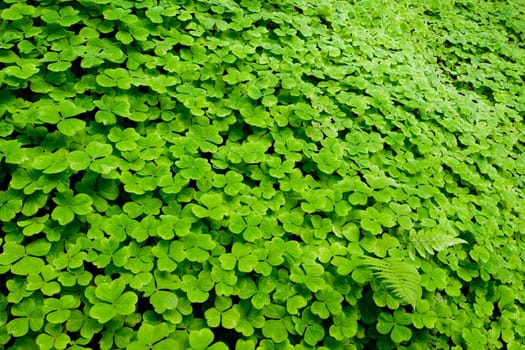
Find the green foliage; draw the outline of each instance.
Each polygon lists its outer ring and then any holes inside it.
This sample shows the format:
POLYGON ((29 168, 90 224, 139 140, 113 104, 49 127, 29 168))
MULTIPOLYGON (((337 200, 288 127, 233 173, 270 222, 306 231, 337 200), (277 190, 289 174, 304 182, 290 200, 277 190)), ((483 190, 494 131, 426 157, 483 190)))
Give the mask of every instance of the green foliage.
POLYGON ((68 190, 62 193, 57 193, 53 200, 57 205, 51 214, 51 218, 59 222, 60 225, 65 225, 73 221, 75 215, 88 215, 92 210, 93 199, 88 195, 82 193, 74 195, 73 191, 68 190))
POLYGON ((375 275, 380 278, 383 283, 389 288, 391 288, 394 294, 404 302, 415 306, 422 295, 422 291, 420 285, 420 276, 414 265, 400 258, 395 257, 391 257, 380 259, 368 257, 363 257, 364 264, 368 266, 373 270, 375 275))
POLYGON ((189 337, 189 344, 192 349, 200 350, 205 349, 213 342, 214 336, 213 332, 207 328, 203 328, 205 329, 195 330, 190 332, 189 337))
POLYGON ((420 0, 314 1, 203 1, 129 0, 33 1, 0 1, 0 229, 0 349, 231 349, 242 350, 269 349, 520 349, 525 342, 522 235, 525 230, 524 26, 523 1, 420 0))
POLYGON ((135 310, 138 299, 136 294, 130 291, 124 292, 126 286, 124 282, 120 280, 115 280, 110 283, 102 283, 95 288, 95 301, 89 313, 90 315, 101 323, 106 323, 118 315, 128 315, 134 312, 135 310))
POLYGON ((469 242, 462 239, 443 233, 430 230, 424 230, 416 234, 412 232, 409 236, 410 243, 409 244, 409 250, 413 257, 414 249, 420 256, 425 257, 429 254, 431 255, 437 252, 442 251, 449 247, 459 244, 464 244, 469 242))

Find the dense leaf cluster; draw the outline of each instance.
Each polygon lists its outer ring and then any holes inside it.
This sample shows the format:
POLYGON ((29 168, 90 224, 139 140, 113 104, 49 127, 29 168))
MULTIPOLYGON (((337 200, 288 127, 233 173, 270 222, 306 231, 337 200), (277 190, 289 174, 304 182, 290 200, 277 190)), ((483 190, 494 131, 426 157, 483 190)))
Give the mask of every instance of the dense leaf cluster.
POLYGON ((243 350, 298 349, 522 349, 525 342, 524 286, 525 180, 525 26, 523 1, 308 0, 140 0, 5 0, 0 3, 0 347, 8 349, 230 349, 243 350))

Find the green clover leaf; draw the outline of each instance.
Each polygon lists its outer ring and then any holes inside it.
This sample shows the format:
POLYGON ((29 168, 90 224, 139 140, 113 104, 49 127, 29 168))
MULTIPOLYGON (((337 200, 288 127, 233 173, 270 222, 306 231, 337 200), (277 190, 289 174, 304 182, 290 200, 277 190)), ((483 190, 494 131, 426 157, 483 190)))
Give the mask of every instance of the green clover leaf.
POLYGON ((397 309, 394 313, 394 318, 391 314, 383 312, 378 316, 378 322, 376 328, 380 334, 390 334, 392 340, 398 344, 406 341, 410 340, 412 336, 412 332, 406 325, 411 324, 412 320, 412 315, 408 314, 401 309, 397 309))
POLYGON ((35 7, 30 5, 19 3, 14 3, 14 4, 7 8, 2 11, 1 17, 6 20, 16 21, 17 20, 22 19, 24 15, 33 15, 35 12, 35 7))
POLYGON ((29 159, 28 155, 25 149, 21 147, 23 145, 19 141, 15 140, 0 140, 0 155, 1 155, 0 159, 5 158, 6 163, 15 164, 20 164, 29 159))
POLYGON ((106 125, 115 124, 116 120, 114 115, 128 118, 131 114, 131 110, 130 112, 131 105, 128 98, 125 96, 120 96, 112 97, 105 95, 100 99, 93 102, 100 110, 96 113, 96 120, 101 122, 106 125))
POLYGON ((158 198, 146 197, 140 197, 132 202, 128 202, 124 204, 123 209, 129 216, 129 217, 133 219, 143 214, 150 215, 157 215, 160 213, 160 209, 162 205, 162 201, 158 198))
POLYGON ((392 315, 388 313, 381 313, 378 318, 378 322, 376 326, 377 331, 381 334, 389 334, 395 324, 392 315))
POLYGON ((162 323, 155 325, 147 323, 143 323, 140 327, 137 333, 137 341, 131 342, 128 347, 128 349, 135 349, 137 350, 146 348, 159 350, 166 349, 170 346, 175 346, 171 349, 180 349, 179 344, 173 340, 165 339, 169 334, 170 330, 166 323, 162 323))
POLYGON ((273 119, 271 118, 269 113, 264 106, 258 106, 254 108, 251 104, 244 104, 239 111, 245 122, 249 124, 261 128, 265 128, 273 124, 273 119))
POLYGON ((41 349, 57 349, 59 350, 66 349, 67 345, 71 342, 69 335, 63 333, 59 325, 48 325, 51 327, 46 327, 46 333, 42 333, 37 336, 36 342, 41 349))
POLYGON ((29 330, 37 332, 44 326, 44 312, 42 309, 42 299, 35 296, 26 298, 21 302, 14 305, 11 311, 12 315, 17 316, 7 324, 7 329, 8 333, 16 337, 20 337, 28 333, 29 330))
POLYGON ((41 239, 29 244, 26 248, 16 243, 8 242, 4 244, 4 251, 0 255, 0 264, 5 266, 10 265, 11 267, 11 272, 17 275, 27 275, 31 273, 38 273, 45 265, 42 259, 35 256, 44 256, 50 251, 51 244, 43 239, 41 239), (34 255, 34 256, 28 255, 30 254, 34 255))
POLYGON ((319 341, 323 340, 325 336, 325 332, 323 326, 318 324, 314 324, 306 327, 306 330, 304 334, 304 341, 308 344, 312 346, 316 346, 317 345, 319 341))
POLYGON ((117 87, 126 90, 131 88, 131 80, 130 75, 128 71, 122 68, 115 68, 111 69, 106 69, 100 74, 96 76, 96 81, 100 86, 105 87, 117 87))
POLYGON ((22 196, 20 192, 12 189, 8 189, 7 191, 0 191, 0 221, 7 222, 12 220, 21 210, 23 206, 22 196))
MULTIPOLYGON (((109 144, 103 143, 96 141, 92 141, 87 144, 86 149, 86 154, 93 160, 106 157, 110 155, 111 154, 113 149, 111 145, 109 144)), ((113 128, 110 131, 111 134, 111 131, 113 128)))
POLYGON ((196 158, 189 156, 182 156, 181 159, 175 162, 176 166, 180 168, 180 173, 184 178, 189 179, 198 180, 204 178, 211 169, 210 165, 206 159, 200 158, 196 158))
POLYGON ((383 232, 383 226, 389 228, 395 226, 397 223, 396 217, 393 213, 389 208, 384 208, 380 213, 376 208, 372 207, 368 207, 367 209, 361 212, 361 227, 374 235, 376 235, 383 232))
POLYGON ((178 298, 176 294, 172 292, 160 290, 155 292, 150 298, 150 301, 156 312, 160 314, 164 313, 167 310, 173 310, 177 308, 178 302, 178 298))
POLYGON ((207 300, 209 296, 209 291, 213 288, 214 284, 213 280, 210 275, 205 273, 201 272, 198 277, 190 275, 184 275, 182 279, 181 289, 187 293, 188 299, 192 302, 201 303, 207 300))
POLYGON ((218 297, 215 301, 215 307, 209 309, 205 311, 205 317, 209 326, 213 327, 217 327, 222 324, 222 326, 228 329, 232 329, 236 327, 240 319, 241 315, 238 309, 238 304, 232 307, 232 303, 231 298, 227 297, 218 297))
POLYGON ((223 144, 223 139, 220 135, 217 127, 210 125, 200 126, 202 125, 195 125, 190 128, 187 135, 190 139, 197 144, 200 149, 204 152, 216 152, 218 148, 217 145, 223 144))
POLYGON ((289 313, 290 314, 294 315, 298 313, 298 311, 304 307, 308 304, 307 299, 300 295, 295 295, 287 299, 286 306, 289 313))
POLYGON ((71 313, 71 309, 77 308, 80 304, 80 300, 77 296, 71 295, 63 295, 59 299, 51 298, 45 299, 43 311, 47 314, 46 320, 53 324, 61 324, 67 321, 71 313))
POLYGON ((235 347, 236 350, 255 350, 256 346, 256 341, 255 339, 243 340, 245 339, 241 339, 237 340, 235 347))
POLYGON ((40 70, 36 64, 32 63, 28 63, 20 62, 18 66, 9 66, 4 69, 4 72, 8 75, 9 75, 25 80, 29 79, 32 76, 38 73, 40 70))
POLYGON ((288 338, 288 332, 282 320, 267 320, 264 324, 262 331, 263 335, 268 338, 277 343, 280 343, 284 341, 288 338))
POLYGON ((392 340, 397 343, 402 343, 402 342, 410 340, 412 336, 412 332, 411 331, 408 327, 400 325, 395 325, 392 330, 391 335, 392 340))
POLYGON ((86 125, 86 123, 82 120, 74 118, 69 118, 71 119, 66 119, 60 122, 57 126, 58 129, 65 135, 69 136, 73 136, 84 129, 86 125))
MULTIPOLYGON (((23 227, 23 232, 25 236, 32 236, 42 232, 46 227, 46 222, 48 221, 49 215, 47 214, 41 217, 33 217, 28 220, 22 220, 18 222, 18 226, 23 227)), ((35 207, 30 209, 23 210, 24 215, 30 214, 34 214, 43 206, 39 203, 33 203, 30 197, 30 205, 35 205, 35 207)))
POLYGON ((53 200, 57 205, 51 214, 52 219, 57 221, 63 226, 73 221, 75 215, 83 216, 89 214, 92 210, 93 199, 89 195, 81 193, 79 194, 73 195, 73 191, 68 190, 64 192, 56 194, 53 200))
POLYGON ((429 329, 433 328, 438 320, 438 316, 436 312, 430 308, 432 308, 431 303, 426 300, 422 300, 417 306, 415 311, 413 315, 413 324, 415 328, 420 329, 425 327, 429 329))
POLYGON ((207 328, 202 329, 190 331, 189 336, 189 344, 192 349, 198 350, 202 350, 207 349, 209 345, 213 342, 214 336, 213 332, 207 328))
POLYGON ((29 320, 26 318, 16 318, 12 320, 7 324, 7 332, 12 335, 16 337, 21 337, 27 334, 29 330, 29 320))
POLYGON ((118 315, 128 315, 134 312, 138 298, 135 293, 130 291, 124 292, 126 285, 122 280, 115 280, 108 283, 102 283, 95 288, 95 295, 101 301, 94 304, 89 311, 90 316, 96 319, 101 323, 107 323, 113 318, 118 315))

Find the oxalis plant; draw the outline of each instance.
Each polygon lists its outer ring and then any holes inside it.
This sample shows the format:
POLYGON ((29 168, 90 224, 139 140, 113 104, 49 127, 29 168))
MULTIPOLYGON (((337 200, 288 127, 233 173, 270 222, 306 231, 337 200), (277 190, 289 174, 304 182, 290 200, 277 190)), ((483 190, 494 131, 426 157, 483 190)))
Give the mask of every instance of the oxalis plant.
POLYGON ((525 8, 522 1, 314 0, 255 1, 111 0, 0 1, 0 349, 306 350, 397 349, 525 349, 524 281, 525 185, 525 47, 525 8))

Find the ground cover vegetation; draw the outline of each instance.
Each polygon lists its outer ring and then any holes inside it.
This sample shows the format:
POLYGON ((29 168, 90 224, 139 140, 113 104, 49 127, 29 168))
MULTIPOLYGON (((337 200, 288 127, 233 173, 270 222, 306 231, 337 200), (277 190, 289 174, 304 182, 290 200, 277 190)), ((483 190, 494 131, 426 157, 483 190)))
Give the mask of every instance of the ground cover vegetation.
POLYGON ((525 197, 525 46, 525 3, 521 0, 498 1, 336 0, 212 0, 192 1, 170 0, 5 0, 0 3, 0 347, 7 349, 234 349, 238 350, 375 349, 525 349, 525 197))

